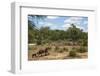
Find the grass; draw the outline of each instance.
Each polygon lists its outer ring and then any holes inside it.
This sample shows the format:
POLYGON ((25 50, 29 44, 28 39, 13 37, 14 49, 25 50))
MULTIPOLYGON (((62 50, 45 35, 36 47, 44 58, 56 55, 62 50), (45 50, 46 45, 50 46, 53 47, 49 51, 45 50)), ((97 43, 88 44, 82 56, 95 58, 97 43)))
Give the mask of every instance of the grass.
POLYGON ((75 58, 87 58, 87 50, 86 46, 82 46, 76 45, 78 46, 74 46, 70 45, 72 46, 67 45, 63 44, 65 45, 61 44, 63 45, 60 44, 60 47, 58 42, 57 44, 55 43, 54 45, 50 45, 53 43, 50 44, 38 45, 29 45, 28 48, 29 52, 28 50, 28 59, 31 60, 47 60, 45 59, 49 60, 54 59, 52 60, 57 59, 62 59, 75 58), (48 51, 50 54, 48 56, 35 58, 36 59, 32 59, 32 54, 36 53, 37 52, 42 49, 46 49, 44 48, 49 48, 48 51), (80 57, 78 57, 79 54, 80 57))

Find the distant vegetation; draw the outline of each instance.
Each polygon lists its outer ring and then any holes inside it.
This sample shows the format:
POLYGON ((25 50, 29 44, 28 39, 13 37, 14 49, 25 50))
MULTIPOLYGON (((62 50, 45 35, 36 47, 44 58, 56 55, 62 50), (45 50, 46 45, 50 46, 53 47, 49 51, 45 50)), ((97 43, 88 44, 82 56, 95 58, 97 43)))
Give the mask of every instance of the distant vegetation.
POLYGON ((48 27, 42 27, 38 29, 35 24, 28 20, 28 36, 29 40, 28 38, 28 43, 37 43, 35 44, 39 45, 47 43, 54 41, 72 41, 73 42, 73 46, 77 41, 80 45, 80 42, 83 46, 87 46, 87 42, 88 36, 87 35, 88 33, 87 32, 83 32, 83 30, 78 28, 73 24, 70 25, 73 27, 71 27, 65 31, 63 30, 52 30, 48 27))

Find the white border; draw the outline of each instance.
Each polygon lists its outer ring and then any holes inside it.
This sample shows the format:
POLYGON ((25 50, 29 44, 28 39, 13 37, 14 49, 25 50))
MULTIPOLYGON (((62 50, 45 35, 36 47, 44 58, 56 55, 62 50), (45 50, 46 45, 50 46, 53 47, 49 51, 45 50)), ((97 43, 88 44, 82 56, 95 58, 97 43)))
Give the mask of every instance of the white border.
POLYGON ((39 7, 32 5, 34 4, 22 3, 12 3, 12 57, 11 61, 12 65, 11 71, 14 73, 31 72, 39 72, 54 71, 59 69, 62 70, 67 70, 69 68, 87 68, 93 66, 95 63, 95 57, 94 59, 95 51, 93 50, 96 50, 93 44, 96 42, 93 40, 97 38, 95 38, 96 33, 95 35, 96 30, 95 21, 95 11, 96 11, 95 9, 79 7, 78 8, 76 7, 69 7, 69 6, 66 8, 46 7, 42 6, 40 7, 39 5, 39 7), (26 51, 27 51, 27 43, 26 45, 27 39, 27 15, 29 14, 33 14, 50 15, 56 15, 73 16, 71 15, 76 16, 76 15, 81 16, 87 16, 89 21, 88 32, 89 30, 89 39, 88 44, 89 42, 89 49, 87 49, 92 51, 89 51, 89 58, 87 59, 78 59, 72 60, 74 59, 70 60, 61 60, 45 61, 46 62, 42 61, 35 61, 29 62, 25 59, 27 59, 27 52, 23 52, 26 51), (35 12, 33 10, 34 8, 35 12), (58 12, 60 13, 57 13, 58 12))

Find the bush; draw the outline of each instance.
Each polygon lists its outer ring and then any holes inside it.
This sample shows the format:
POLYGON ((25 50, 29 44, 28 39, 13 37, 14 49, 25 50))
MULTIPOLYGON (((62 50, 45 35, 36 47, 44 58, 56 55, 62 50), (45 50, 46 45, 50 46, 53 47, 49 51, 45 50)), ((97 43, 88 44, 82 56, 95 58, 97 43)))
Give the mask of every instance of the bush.
POLYGON ((41 45, 42 43, 42 41, 41 40, 37 40, 37 45, 41 45))
POLYGON ((49 46, 47 47, 49 51, 50 50, 53 48, 49 46))
POLYGON ((87 48, 82 46, 78 49, 79 54, 80 53, 82 53, 87 52, 87 48))
POLYGON ((60 53, 64 52, 63 48, 58 48, 60 47, 56 46, 55 49, 56 52, 60 53))
POLYGON ((29 45, 28 46, 28 50, 33 50, 33 46, 29 45))
POLYGON ((88 45, 87 40, 83 40, 83 46, 87 46, 88 45))
POLYGON ((55 46, 55 50, 59 50, 59 47, 57 46, 55 46))
POLYGON ((77 51, 79 49, 77 47, 73 47, 72 50, 73 51, 77 51))
POLYGON ((68 48, 64 47, 63 50, 67 52, 68 50, 68 48))
POLYGON ((70 46, 73 44, 72 41, 67 40, 63 40, 65 41, 62 41, 62 45, 63 45, 67 46, 65 45, 70 46))
POLYGON ((76 57, 77 56, 76 51, 70 51, 69 54, 70 57, 76 57))
POLYGON ((61 49, 57 51, 60 53, 63 53, 64 51, 65 50, 61 49))
POLYGON ((28 50, 32 50, 32 47, 28 47, 28 50))

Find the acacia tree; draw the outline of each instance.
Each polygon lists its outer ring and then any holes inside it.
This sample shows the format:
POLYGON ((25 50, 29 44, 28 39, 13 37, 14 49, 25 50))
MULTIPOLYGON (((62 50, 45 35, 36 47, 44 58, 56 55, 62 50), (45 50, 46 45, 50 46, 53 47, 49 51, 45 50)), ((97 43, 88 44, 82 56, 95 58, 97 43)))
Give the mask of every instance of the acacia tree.
POLYGON ((76 42, 80 39, 81 35, 81 31, 82 32, 79 28, 75 28, 77 27, 73 24, 71 24, 71 27, 67 30, 67 34, 69 39, 72 40, 74 46, 75 42, 76 42))
MULTIPOLYGON (((39 15, 30 15, 28 16, 30 19, 31 23, 35 25, 35 31, 34 29, 35 35, 35 40, 38 45, 40 45, 42 42, 42 38, 40 30, 41 29, 36 26, 38 26, 40 21, 44 20, 46 17, 47 16, 39 15)), ((34 33, 33 32, 33 34, 34 34, 34 33)), ((32 36, 31 35, 31 37, 32 37, 32 36)), ((34 38, 33 37, 33 39, 34 39, 34 38)))
POLYGON ((30 20, 36 27, 38 30, 37 26, 39 25, 39 22, 45 20, 46 16, 42 15, 29 15, 27 16, 31 19, 30 20))
POLYGON ((82 45, 85 46, 87 46, 88 42, 88 33, 86 32, 82 32, 81 37, 82 41, 82 45))
POLYGON ((35 36, 34 35, 35 32, 34 31, 35 25, 33 24, 32 23, 29 19, 28 22, 28 43, 32 43, 35 36))

